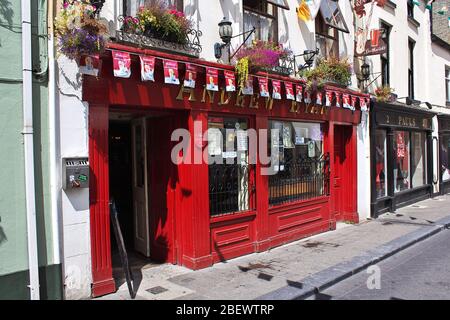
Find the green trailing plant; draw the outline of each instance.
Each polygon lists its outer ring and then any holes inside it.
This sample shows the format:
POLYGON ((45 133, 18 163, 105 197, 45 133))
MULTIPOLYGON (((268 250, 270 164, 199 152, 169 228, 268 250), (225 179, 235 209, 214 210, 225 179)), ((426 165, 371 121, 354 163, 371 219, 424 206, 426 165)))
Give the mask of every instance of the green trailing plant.
POLYGON ((378 102, 386 102, 390 100, 391 96, 394 91, 394 89, 387 85, 383 86, 380 86, 375 89, 374 94, 375 92, 375 97, 378 102))
POLYGON ((332 58, 326 59, 322 58, 317 61, 315 68, 301 71, 300 75, 306 82, 307 90, 312 91, 318 90, 322 89, 325 84, 330 82, 335 83, 342 86, 348 86, 351 81, 352 68, 350 64, 347 59, 342 59, 332 58))

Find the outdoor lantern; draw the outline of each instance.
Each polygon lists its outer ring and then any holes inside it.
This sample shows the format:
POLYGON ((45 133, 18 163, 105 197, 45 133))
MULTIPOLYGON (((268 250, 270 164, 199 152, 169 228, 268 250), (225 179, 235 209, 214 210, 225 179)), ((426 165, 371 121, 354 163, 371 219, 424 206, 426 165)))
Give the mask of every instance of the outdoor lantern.
POLYGON ((311 65, 313 64, 315 55, 316 55, 316 51, 310 50, 305 50, 304 53, 304 59, 306 64, 310 66, 311 65))
POLYGON ((367 62, 363 62, 365 63, 361 65, 361 72, 363 80, 368 80, 370 76, 370 66, 367 62))
POLYGON ((220 37, 225 44, 226 44, 230 43, 233 35, 232 22, 231 22, 224 17, 222 21, 218 24, 219 26, 219 33, 220 37))

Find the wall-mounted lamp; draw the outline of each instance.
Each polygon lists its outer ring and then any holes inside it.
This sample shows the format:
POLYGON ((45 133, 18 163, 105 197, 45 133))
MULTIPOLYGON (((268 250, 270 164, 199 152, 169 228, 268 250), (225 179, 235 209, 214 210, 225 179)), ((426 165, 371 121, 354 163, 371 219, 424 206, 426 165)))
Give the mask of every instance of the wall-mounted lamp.
POLYGON ((421 104, 422 102, 420 100, 416 100, 411 98, 408 96, 404 97, 400 97, 395 99, 397 100, 401 99, 405 99, 405 104, 409 106, 411 105, 415 105, 417 106, 421 104))
POLYGON ((228 58, 229 62, 247 41, 250 37, 256 30, 255 26, 250 30, 235 36, 233 36, 232 21, 231 23, 225 16, 219 24, 218 23, 219 29, 219 35, 223 43, 215 43, 214 47, 214 51, 216 59, 220 59, 222 56, 222 50, 226 47, 228 51, 228 58), (242 36, 242 35, 246 35, 244 41, 232 55, 230 51, 231 39, 242 36))
POLYGON ((295 68, 299 72, 307 68, 309 68, 313 65, 315 57, 315 56, 319 54, 319 48, 316 48, 316 50, 304 50, 303 54, 295 55, 293 58, 295 64, 296 59, 294 58, 302 56, 305 62, 303 65, 299 65, 298 68, 299 69, 295 68))
POLYGON ((361 65, 361 71, 362 79, 363 81, 367 81, 369 78, 371 74, 370 71, 370 66, 367 62, 363 62, 365 63, 361 65))

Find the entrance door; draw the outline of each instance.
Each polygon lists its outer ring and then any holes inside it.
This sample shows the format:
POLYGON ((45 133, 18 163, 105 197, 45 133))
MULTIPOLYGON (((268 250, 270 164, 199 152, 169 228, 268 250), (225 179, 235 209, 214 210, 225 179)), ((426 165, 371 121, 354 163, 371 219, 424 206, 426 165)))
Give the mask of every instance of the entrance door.
POLYGON ((336 221, 344 220, 348 214, 352 213, 354 198, 352 184, 354 177, 352 173, 352 148, 350 143, 352 134, 352 126, 336 125, 334 132, 334 176, 333 180, 334 196, 334 213, 336 221))
POLYGON ((150 257, 149 232, 148 195, 147 162, 147 141, 146 118, 141 118, 132 121, 132 142, 133 182, 132 186, 133 198, 134 222, 134 244, 135 250, 147 257, 150 257))

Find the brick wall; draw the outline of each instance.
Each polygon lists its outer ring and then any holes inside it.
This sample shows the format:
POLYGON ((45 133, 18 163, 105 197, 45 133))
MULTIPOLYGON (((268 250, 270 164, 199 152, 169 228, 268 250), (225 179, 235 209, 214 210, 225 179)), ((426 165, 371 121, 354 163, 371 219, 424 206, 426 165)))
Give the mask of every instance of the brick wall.
POLYGON ((450 11, 446 12, 442 15, 437 12, 445 6, 450 9, 450 0, 437 0, 433 3, 432 10, 432 34, 445 42, 450 45, 450 29, 448 19, 450 15, 450 11))

